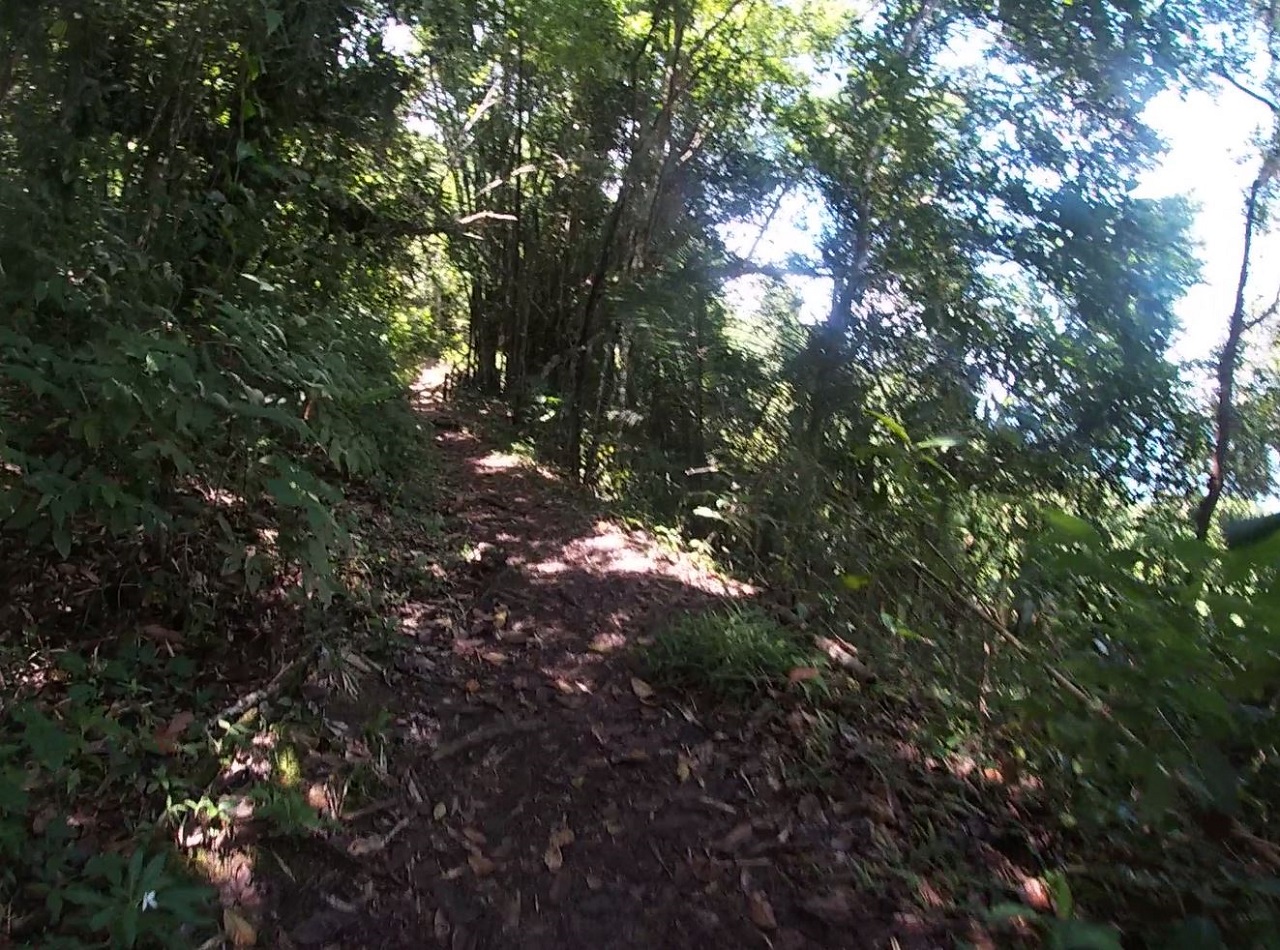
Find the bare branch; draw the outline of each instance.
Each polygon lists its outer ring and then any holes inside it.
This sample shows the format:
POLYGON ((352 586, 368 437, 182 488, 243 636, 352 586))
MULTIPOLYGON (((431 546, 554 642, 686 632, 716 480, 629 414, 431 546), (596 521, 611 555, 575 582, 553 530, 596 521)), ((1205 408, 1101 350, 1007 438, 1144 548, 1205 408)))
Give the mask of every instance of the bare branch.
POLYGON ((1248 87, 1241 83, 1225 71, 1218 71, 1217 75, 1238 90, 1264 105, 1274 113, 1280 116, 1280 103, 1259 92, 1248 87))
POLYGON ((802 265, 774 265, 757 263, 747 258, 732 257, 717 269, 717 275, 724 281, 746 276, 763 276, 778 280, 784 280, 790 277, 830 277, 829 273, 815 267, 802 265))
POLYGON ((772 223, 782 204, 791 189, 785 185, 779 192, 772 206, 761 225, 753 242, 745 257, 749 259, 754 259, 756 252, 768 229, 772 223))
POLYGON ((456 220, 455 225, 464 226, 484 220, 511 221, 516 221, 517 219, 514 215, 486 210, 487 211, 479 211, 465 217, 456 220))
POLYGON ((1280 289, 1278 289, 1275 299, 1261 313, 1245 323, 1245 330, 1250 331, 1272 319, 1280 310, 1280 289))

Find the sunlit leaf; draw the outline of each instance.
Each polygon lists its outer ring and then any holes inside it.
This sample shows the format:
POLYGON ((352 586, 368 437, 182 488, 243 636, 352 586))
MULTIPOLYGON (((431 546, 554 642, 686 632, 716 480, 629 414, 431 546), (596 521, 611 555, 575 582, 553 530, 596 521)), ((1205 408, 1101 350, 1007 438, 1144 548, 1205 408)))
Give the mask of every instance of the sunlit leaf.
POLYGON ((1096 529, 1085 520, 1060 510, 1051 508, 1042 508, 1041 514, 1045 521, 1054 529, 1063 535, 1074 540, 1095 540, 1098 536, 1096 529))
POLYGON ((900 441, 905 444, 911 444, 910 436, 904 426, 897 420, 885 414, 872 412, 871 415, 883 425, 900 441))

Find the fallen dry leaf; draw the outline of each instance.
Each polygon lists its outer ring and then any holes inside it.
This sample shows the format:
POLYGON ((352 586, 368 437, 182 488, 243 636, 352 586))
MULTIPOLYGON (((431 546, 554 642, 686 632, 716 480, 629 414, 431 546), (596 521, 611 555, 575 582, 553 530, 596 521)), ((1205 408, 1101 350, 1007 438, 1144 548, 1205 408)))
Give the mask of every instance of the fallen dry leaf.
POLYGON ((795 667, 788 674, 788 683, 793 684, 814 680, 820 678, 821 671, 813 667, 795 667))
POLYGON ((753 829, 750 822, 742 822, 729 831, 718 845, 719 849, 725 852, 735 852, 753 836, 753 829))
POLYGON ((560 870, 563 866, 564 861, 562 852, 559 846, 552 842, 545 851, 543 858, 548 869, 553 872, 560 870))
POLYGON ((843 668, 856 678, 866 680, 871 678, 870 669, 856 656, 856 649, 849 644, 837 638, 829 637, 817 637, 814 641, 815 645, 835 664, 843 668))
POLYGON ((468 861, 472 871, 477 877, 485 877, 492 873, 497 867, 496 863, 488 857, 477 853, 474 853, 469 856, 468 861))
POLYGON ((468 679, 464 685, 464 690, 469 694, 474 694, 480 691, 482 687, 478 680, 474 679, 468 679))
POLYGON ((620 634, 608 633, 602 633, 595 636, 588 645, 589 650, 596 653, 607 654, 618 651, 626 646, 626 638, 620 634))
POLYGON ((1040 878, 1027 878, 1022 883, 1020 889, 1023 900, 1026 904, 1039 911, 1052 911, 1052 900, 1048 888, 1040 878))
POLYGON ((342 656, 347 664, 358 671, 367 674, 372 674, 374 671, 373 664, 360 654, 352 650, 348 649, 343 651, 342 656))
POLYGON ((141 629, 141 633, 146 637, 154 641, 165 643, 181 643, 184 639, 184 635, 177 631, 159 624, 148 624, 141 629))
POLYGON ((157 730, 154 734, 154 740, 159 750, 164 754, 172 754, 177 750, 178 742, 182 735, 195 719, 194 714, 188 711, 177 713, 164 727, 157 730))
POLYGON ((480 655, 483 659, 490 664, 497 665, 503 665, 508 661, 508 657, 504 654, 498 651, 488 651, 480 655))
POLYGON ((565 826, 553 832, 550 837, 550 844, 562 848, 573 844, 576 839, 575 834, 571 828, 565 826))
POLYGON ((935 887, 927 880, 921 879, 918 883, 917 888, 917 892, 922 901, 926 906, 934 908, 940 908, 944 907, 946 903, 941 895, 935 887))
POLYGON ((843 888, 809 898, 801 903, 801 908, 818 919, 830 925, 839 926, 851 923, 854 918, 853 904, 850 893, 843 888))
POLYGON ((749 917, 756 926, 763 930, 773 930, 778 927, 772 906, 763 891, 755 890, 748 895, 747 903, 749 917))
POLYGON ((305 796, 308 806, 314 809, 318 812, 328 808, 329 804, 329 794, 327 786, 321 783, 313 783, 309 785, 305 796))
POLYGON ((378 834, 354 839, 348 846, 348 853, 357 857, 379 852, 384 848, 386 843, 383 837, 378 834))
POLYGON ((223 911, 223 923, 225 934, 234 947, 252 947, 256 945, 257 933, 252 924, 236 909, 228 907, 223 911))
POLYGON ((420 805, 424 804, 425 800, 411 772, 406 776, 405 783, 406 790, 410 797, 416 804, 420 805))
POLYGON ((648 683, 636 677, 632 677, 630 681, 632 690, 637 697, 642 701, 647 701, 653 698, 655 691, 648 683))
POLYGON ((508 619, 509 613, 506 607, 501 607, 495 610, 492 618, 495 629, 501 630, 505 625, 508 619))
POLYGON ((797 810, 801 817, 810 822, 821 822, 824 817, 821 803, 815 795, 808 794, 801 797, 797 804, 797 810))

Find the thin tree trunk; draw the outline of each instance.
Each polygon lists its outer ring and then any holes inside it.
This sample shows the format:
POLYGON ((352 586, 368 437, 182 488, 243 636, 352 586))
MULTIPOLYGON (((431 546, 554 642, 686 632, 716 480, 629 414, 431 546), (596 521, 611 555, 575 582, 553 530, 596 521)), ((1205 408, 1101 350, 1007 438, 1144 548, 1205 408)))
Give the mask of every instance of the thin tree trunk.
POLYGON ((1215 510, 1221 497, 1229 470, 1234 423, 1234 392, 1246 323, 1246 292, 1254 234, 1258 223, 1260 194, 1274 170, 1275 161, 1269 156, 1251 186, 1245 205, 1245 222, 1244 245, 1234 305, 1230 319, 1227 338, 1219 357, 1216 376, 1218 386, 1214 419, 1213 450, 1205 494, 1195 514, 1196 537, 1202 540, 1207 539, 1215 510))

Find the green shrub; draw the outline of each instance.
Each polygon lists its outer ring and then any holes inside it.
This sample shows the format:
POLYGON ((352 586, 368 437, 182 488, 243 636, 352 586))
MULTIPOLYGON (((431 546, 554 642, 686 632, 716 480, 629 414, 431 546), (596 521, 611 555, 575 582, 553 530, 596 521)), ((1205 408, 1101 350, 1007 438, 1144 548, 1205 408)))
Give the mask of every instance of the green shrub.
POLYGON ((680 688, 703 690, 720 697, 738 696, 784 682, 789 671, 798 666, 813 665, 812 652, 792 633, 777 623, 769 614, 755 607, 734 605, 716 610, 682 616, 658 634, 643 655, 647 673, 654 681, 680 688))

